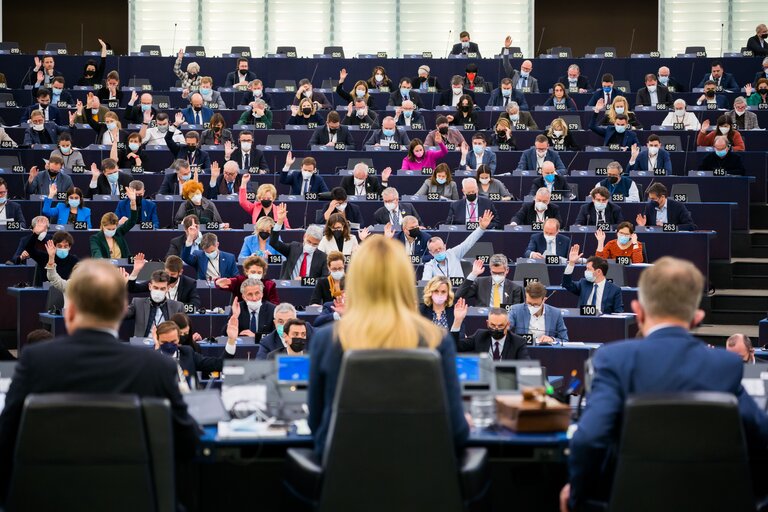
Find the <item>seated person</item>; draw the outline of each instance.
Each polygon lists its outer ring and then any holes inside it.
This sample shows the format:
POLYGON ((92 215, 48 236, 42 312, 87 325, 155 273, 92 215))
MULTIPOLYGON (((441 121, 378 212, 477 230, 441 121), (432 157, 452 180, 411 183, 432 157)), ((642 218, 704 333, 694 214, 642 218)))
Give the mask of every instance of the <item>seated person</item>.
POLYGON ((438 115, 435 120, 436 128, 428 133, 424 141, 424 145, 431 147, 436 146, 435 137, 439 132, 445 144, 453 144, 458 150, 465 141, 463 134, 458 128, 450 126, 450 125, 447 119, 444 115, 438 115))
POLYGON ((700 129, 700 122, 694 113, 686 111, 686 101, 679 97, 673 104, 674 110, 668 113, 661 125, 663 127, 672 127, 673 129, 696 130, 700 129))
MULTIPOLYGON (((171 239, 168 250, 166 254, 166 258, 171 255, 180 256, 182 249, 187 237, 190 233, 191 227, 199 225, 199 219, 194 215, 189 215, 183 219, 182 224, 185 233, 171 239)), ((202 234, 199 229, 194 231, 196 236, 191 247, 192 252, 200 248, 199 245, 202 239, 202 234)))
POLYGON ((414 256, 420 258, 422 262, 428 261, 432 257, 429 251, 428 243, 431 238, 430 234, 420 228, 418 219, 413 216, 407 216, 403 218, 402 229, 392 237, 403 244, 405 248, 405 252, 407 256, 414 256))
POLYGON ((464 87, 472 91, 485 92, 485 81, 483 77, 478 74, 478 67, 476 63, 470 61, 465 68, 464 87))
POLYGON ((513 305, 509 311, 508 318, 510 323, 508 329, 520 336, 530 334, 535 343, 547 345, 569 341, 567 328, 564 322, 561 309, 545 304, 547 297, 547 289, 541 282, 530 282, 525 288, 525 303, 513 305))
POLYGON ((342 213, 333 213, 329 217, 325 224, 323 237, 317 249, 329 255, 333 252, 341 252, 343 256, 351 256, 358 247, 358 240, 350 231, 349 223, 342 213))
POLYGON ((704 88, 708 82, 713 82, 716 88, 725 92, 734 92, 740 89, 737 82, 732 74, 724 72, 723 64, 719 61, 713 61, 711 64, 711 73, 705 74, 697 86, 697 88, 704 88))
POLYGON ((424 264, 424 269, 421 280, 429 280, 436 276, 459 277, 464 278, 464 272, 461 265, 461 261, 469 250, 477 243, 491 223, 493 219, 493 215, 490 211, 486 211, 480 219, 478 228, 471 232, 469 236, 459 244, 449 249, 440 237, 432 237, 428 243, 428 249, 432 258, 424 264))
POLYGON ((203 225, 213 222, 219 223, 219 229, 227 229, 229 224, 223 222, 219 212, 214 202, 208 199, 203 196, 204 187, 200 182, 192 180, 185 183, 182 188, 181 198, 185 200, 179 205, 173 221, 179 225, 187 215, 195 215, 203 225))
POLYGON ((310 127, 315 127, 323 125, 324 121, 317 111, 316 106, 309 98, 302 98, 298 104, 299 105, 291 105, 291 115, 286 124, 293 125, 304 125, 310 127))
POLYGON ((555 164, 551 161, 544 161, 541 167, 541 175, 537 177, 533 180, 529 195, 533 196, 541 188, 545 188, 551 192, 558 192, 562 193, 564 198, 570 197, 571 193, 569 185, 565 177, 558 174, 555 168, 555 164))
POLYGON ((557 82, 564 84, 568 87, 569 92, 574 93, 579 93, 583 94, 589 92, 592 88, 588 79, 585 75, 581 75, 579 66, 575 64, 570 64, 567 70, 567 74, 558 78, 557 82))
POLYGON ((308 330, 310 326, 304 320, 294 319, 290 319, 283 325, 283 335, 280 339, 284 347, 275 349, 267 354, 267 359, 274 359, 278 356, 300 356, 306 354, 309 342, 308 330))
POLYGON ((480 120, 479 116, 475 111, 475 103, 469 95, 462 95, 457 106, 455 114, 450 114, 446 116, 447 119, 452 126, 466 127, 470 125, 476 129, 480 120))
POLYGON ((479 50, 478 44, 470 41, 470 34, 466 31, 462 31, 460 34, 460 43, 453 44, 451 51, 451 55, 466 55, 470 53, 475 53, 477 58, 481 58, 479 50))
MULTIPOLYGON (((236 318, 239 336, 253 337, 255 342, 259 343, 262 337, 275 329, 273 320, 274 316, 275 305, 270 302, 263 302, 264 284, 259 280, 250 278, 243 281, 239 288, 243 301, 243 307, 233 308, 229 319, 236 318)), ((239 301, 236 297, 233 303, 239 301)))
POLYGON ((227 142, 231 142, 233 138, 231 129, 227 128, 225 118, 219 113, 215 113, 211 118, 208 128, 201 133, 200 145, 215 145, 219 146, 223 145, 227 142))
POLYGON ((390 93, 388 104, 390 106, 402 106, 407 101, 411 101, 414 107, 419 108, 423 106, 418 92, 412 90, 412 84, 409 78, 405 77, 400 79, 399 85, 399 89, 390 93))
POLYGON ((767 73, 766 76, 761 78, 756 81, 754 93, 752 89, 751 85, 747 85, 745 89, 748 98, 747 101, 748 105, 753 106, 758 106, 762 104, 768 104, 768 77, 767 73))
POLYGON ((339 74, 339 80, 335 90, 336 94, 347 103, 352 103, 354 99, 361 98, 364 100, 366 106, 375 109, 375 102, 373 96, 369 92, 369 88, 367 82, 364 80, 358 80, 352 87, 351 93, 344 90, 344 86, 343 85, 348 75, 347 71, 343 68, 339 74))
POLYGON ((558 206, 551 201, 551 192, 546 188, 543 187, 537 190, 533 200, 523 204, 518 212, 513 216, 510 224, 513 226, 522 225, 530 225, 536 222, 543 222, 549 218, 555 218, 560 222, 560 215, 558 206))
POLYGON ((239 189, 243 188, 243 198, 247 203, 248 184, 250 180, 251 172, 245 172, 241 175, 237 162, 231 160, 224 163, 223 174, 217 161, 212 164, 210 178, 205 189, 204 195, 209 199, 213 200, 218 199, 219 195, 226 196, 232 196, 239 193, 239 189), (244 175, 249 177, 243 181, 244 175))
POLYGON ((333 147, 339 143, 344 144, 345 149, 354 150, 355 144, 348 126, 342 126, 340 122, 340 117, 337 111, 333 110, 326 115, 326 122, 324 126, 318 126, 314 131, 311 137, 307 148, 310 149, 314 146, 326 146, 333 147))
POLYGON ((697 99, 697 105, 706 105, 708 109, 727 109, 727 97, 723 94, 717 94, 716 90, 717 86, 715 81, 709 80, 703 84, 704 93, 697 99))
POLYGON ((721 136, 725 138, 731 151, 745 151, 745 145, 742 137, 738 130, 735 129, 729 116, 725 115, 718 116, 716 128, 708 133, 707 132, 711 122, 707 119, 702 122, 701 129, 697 136, 697 146, 704 147, 713 145, 715 138, 721 136))
POLYGON ((156 270, 151 275, 148 286, 150 296, 141 298, 137 297, 133 298, 127 309, 124 320, 134 319, 134 327, 133 336, 147 338, 158 325, 170 320, 172 315, 184 312, 184 304, 178 301, 168 299, 167 294, 170 278, 165 270, 156 270))
POLYGON ((53 80, 50 91, 51 95, 50 103, 58 108, 74 105, 75 103, 72 96, 69 91, 65 90, 65 86, 66 82, 64 76, 56 76, 53 80))
POLYGON ((8 200, 8 184, 4 178, 0 177, 0 208, 0 225, 5 225, 9 222, 18 222, 22 229, 26 229, 27 227, 26 221, 22 209, 21 204, 17 202, 8 200))
MULTIPOLYGON (((129 183, 129 187, 135 191, 138 205, 140 203, 139 223, 146 222, 151 222, 154 229, 159 229, 159 219, 157 213, 157 208, 155 202, 144 197, 145 192, 144 183, 139 180, 134 180, 129 183)), ((127 197, 118 201, 115 212, 119 219, 118 224, 121 225, 130 218, 130 201, 127 197)))
POLYGON ((219 242, 216 234, 208 232, 204 234, 199 244, 200 250, 192 251, 192 245, 196 240, 199 227, 197 225, 190 227, 185 244, 181 253, 182 260, 194 269, 198 280, 207 280, 214 281, 222 277, 231 278, 238 275, 235 256, 231 253, 219 250, 219 242))
POLYGON ((316 109, 316 110, 325 109, 332 109, 333 105, 322 92, 315 91, 309 79, 304 78, 299 81, 297 90, 295 96, 294 96, 292 105, 301 105, 302 99, 307 99, 311 101, 316 109))
MULTIPOLYGON (((343 126, 359 126, 368 125, 369 128, 378 126, 379 122, 377 113, 369 107, 365 99, 366 98, 356 98, 350 102, 347 108, 347 113, 341 123, 343 126)), ((372 96, 368 97, 373 100, 372 96)))
POLYGON ((447 200, 459 200, 458 189, 456 183, 453 179, 449 166, 445 163, 441 163, 434 167, 430 177, 426 179, 422 185, 414 195, 421 196, 426 196, 432 193, 438 194, 440 199, 447 200))
POLYGON ((516 102, 521 110, 529 110, 529 106, 523 93, 513 87, 512 79, 506 77, 501 79, 500 86, 492 91, 488 101, 487 106, 502 107, 507 107, 512 101, 516 102))
POLYGON ((758 119, 756 113, 748 111, 747 101, 743 96, 739 96, 734 101, 733 106, 733 110, 727 113, 735 129, 740 131, 760 129, 758 119))
POLYGON ((393 82, 388 76, 384 67, 379 65, 374 67, 370 77, 367 81, 369 88, 374 89, 378 89, 382 92, 390 92, 393 88, 393 82))
POLYGON ((45 121, 44 114, 39 110, 33 110, 30 115, 29 126, 25 131, 22 146, 27 147, 37 144, 46 144, 50 145, 55 143, 60 135, 69 129, 61 126, 52 121, 45 121))
POLYGON ((243 111, 236 124, 239 125, 253 125, 255 126, 261 123, 264 124, 263 129, 272 129, 273 113, 265 99, 258 98, 247 104, 250 108, 243 111))
POLYGON ((713 145, 714 151, 707 153, 699 167, 700 169, 709 171, 724 170, 727 174, 736 175, 745 175, 746 171, 741 156, 736 152, 729 149, 727 139, 723 136, 716 137, 713 145))
POLYGON ((652 172, 657 169, 664 169, 669 176, 673 173, 671 158, 669 152, 661 147, 661 141, 657 134, 650 134, 647 139, 646 147, 641 151, 638 146, 632 146, 628 169, 631 171, 636 170, 646 170, 652 172))
MULTIPOLYGON (((168 286, 166 292, 166 297, 171 300, 179 302, 183 304, 191 304, 197 310, 201 308, 201 302, 199 294, 197 290, 197 284, 196 280, 183 274, 184 268, 183 260, 177 256, 168 256, 165 261, 164 268, 169 277, 168 286)), ((150 291, 150 281, 138 281, 137 279, 147 261, 143 253, 139 253, 135 255, 133 269, 127 281, 127 288, 129 293, 145 293, 150 291)))
POLYGON ((317 304, 321 305, 327 302, 332 302, 343 295, 343 289, 340 282, 344 279, 345 269, 345 255, 338 251, 332 250, 327 253, 328 276, 318 280, 310 300, 311 305, 317 304))
POLYGON ((401 169, 406 170, 421 170, 425 168, 437 169, 438 165, 438 160, 446 156, 448 152, 447 148, 444 143, 440 134, 435 137, 435 141, 438 145, 438 150, 427 150, 422 142, 419 138, 412 139, 408 147, 408 153, 403 159, 401 169))
POLYGON ((664 86, 668 88, 671 93, 677 93, 686 92, 686 87, 684 86, 678 81, 673 77, 670 76, 670 71, 669 67, 665 66, 660 66, 657 73, 659 83, 664 86))
POLYGON ((402 126, 411 129, 422 129, 426 126, 424 117, 417 109, 416 103, 410 100, 406 100, 395 110, 395 121, 397 126, 402 126))
POLYGON ((549 218, 544 221, 542 232, 532 234, 524 254, 524 258, 541 259, 545 259, 546 256, 559 256, 561 263, 566 261, 571 243, 571 239, 560 233, 560 221, 556 218, 549 218))
POLYGON ((73 225, 77 222, 85 222, 88 230, 92 229, 91 222, 91 209, 84 205, 84 199, 82 191, 76 187, 72 187, 66 191, 67 201, 60 203, 56 200, 58 189, 55 184, 49 187, 49 194, 44 200, 42 209, 42 213, 50 218, 52 224, 57 225, 73 225))
MULTIPOLYGON (((181 344, 181 330, 175 321, 164 321, 158 324, 151 332, 155 345, 155 350, 176 359, 181 370, 186 374, 195 377, 200 372, 205 378, 212 372, 222 372, 224 359, 234 358, 236 352, 237 330, 236 315, 234 321, 229 322, 226 330, 227 340, 224 348, 219 357, 205 356, 195 351, 192 346, 181 344)), ((233 310, 237 309, 239 314, 240 303, 233 303, 233 310)))
POLYGON ((243 105, 247 105, 252 102, 259 99, 263 100, 266 104, 271 106, 272 102, 272 98, 270 94, 264 91, 263 82, 259 79, 254 79, 249 82, 248 87, 248 91, 244 94, 240 104, 243 105))
POLYGON ((531 358, 528 352, 526 339, 510 331, 510 323, 507 310, 499 307, 490 308, 487 319, 486 329, 479 329, 471 336, 461 337, 460 332, 463 321, 468 311, 468 307, 464 301, 456 304, 453 311, 454 317, 451 333, 455 338, 458 352, 470 352, 486 354, 494 361, 509 360, 530 360, 531 358))
POLYGON ((114 213, 108 212, 102 215, 100 222, 100 231, 90 237, 89 243, 92 258, 125 259, 129 259, 132 255, 125 238, 127 234, 138 221, 138 212, 136 199, 134 190, 128 187, 126 194, 130 201, 131 216, 127 221, 118 226, 119 220, 114 213))
POLYGON ((286 280, 290 279, 295 280, 307 277, 320 278, 328 275, 326 253, 317 250, 323 236, 323 231, 321 227, 316 225, 310 225, 306 230, 301 241, 285 243, 279 239, 280 232, 283 228, 284 221, 287 216, 287 208, 284 202, 278 208, 278 216, 277 223, 273 229, 269 242, 284 258, 282 265, 279 279, 286 280))
POLYGON ((663 85, 658 85, 656 74, 650 73, 645 75, 645 87, 638 90, 636 97, 636 105, 649 106, 655 106, 658 104, 663 104, 668 106, 674 101, 668 88, 663 85))
MULTIPOLYGON (((262 337, 257 347, 256 360, 266 360, 269 353, 280 348, 283 344, 283 337, 285 333, 285 325, 292 319, 297 319, 297 312, 295 308, 291 303, 283 302, 275 306, 273 320, 275 327, 274 331, 262 337)), ((312 326, 307 326, 308 334, 311 335, 312 331, 312 326)))
POLYGON ((316 160, 312 157, 306 157, 302 159, 301 166, 301 170, 290 170, 291 166, 296 160, 292 155, 292 151, 287 151, 285 164, 280 175, 280 184, 291 185, 290 194, 303 196, 307 193, 315 193, 328 192, 329 190, 323 178, 318 174, 316 166, 316 160))
POLYGON ((220 92, 213 89, 213 79, 209 76, 202 76, 200 82, 200 86, 198 90, 202 97, 205 106, 213 110, 222 109, 227 109, 226 104, 220 92))
POLYGON ((85 196, 90 199, 95 195, 107 195, 118 196, 124 193, 132 180, 131 174, 125 173, 120 171, 116 161, 111 158, 107 158, 101 161, 101 172, 94 161, 91 166, 91 179, 85 196))
POLYGON ((550 125, 545 134, 551 147, 556 151, 578 151, 582 149, 575 141, 572 134, 568 128, 568 123, 566 123, 564 119, 559 117, 553 120, 550 125))
MULTIPOLYGON (((225 143, 224 152, 224 162, 233 161, 238 164, 238 168, 246 172, 250 169, 255 168, 259 170, 259 173, 265 172, 269 172, 270 169, 263 152, 254 146, 254 133, 248 130, 241 130, 238 136, 240 147, 235 147, 232 143, 228 144, 225 143)), ((225 163, 225 174, 227 168, 225 163)))
POLYGON ((608 163, 607 170, 607 177, 596 184, 596 186, 604 187, 608 190, 612 201, 636 202, 640 201, 638 188, 636 184, 630 177, 622 175, 623 171, 621 164, 615 161, 608 163))
POLYGON ((633 225, 629 222, 622 222, 616 228, 617 234, 616 239, 609 241, 606 245, 605 240, 606 236, 604 231, 599 229, 594 233, 598 243, 595 256, 611 261, 621 256, 631 257, 632 263, 643 263, 644 259, 642 243, 638 241, 638 238, 633 225))
POLYGON ((175 169, 175 172, 170 174, 165 174, 161 186, 156 195, 181 195, 183 185, 193 177, 189 163, 187 160, 177 159, 171 164, 170 168, 175 169))
POLYGON ((381 184, 375 175, 370 175, 368 165, 363 162, 359 162, 354 166, 352 175, 349 175, 342 178, 340 185, 349 195, 364 196, 368 194, 373 194, 380 195, 387 186, 392 169, 388 167, 383 170, 381 176, 381 184))
MULTIPOLYGON (((200 126, 210 123, 211 118, 214 114, 213 110, 204 104, 204 100, 202 94, 198 92, 193 92, 189 97, 190 105, 181 111, 185 124, 200 126)), ((182 97, 184 97, 184 93, 182 93, 182 97)))
POLYGON ((267 259, 272 255, 279 256, 277 252, 273 247, 269 245, 269 239, 275 223, 273 217, 264 216, 257 220, 254 224, 253 234, 244 237, 243 244, 237 259, 243 259, 252 256, 256 256, 267 259))
POLYGON ((493 195, 498 195, 501 201, 506 201, 512 200, 513 196, 504 184, 504 183, 497 179, 492 177, 493 173, 488 165, 482 164, 477 169, 476 174, 476 178, 478 185, 478 194, 482 197, 489 198, 493 195))
POLYGON ((50 122, 56 124, 60 124, 62 119, 61 112, 56 105, 56 103, 52 103, 51 90, 45 87, 41 87, 35 91, 35 103, 30 106, 25 108, 20 117, 20 123, 24 123, 29 121, 33 111, 40 111, 43 115, 44 119, 46 123, 50 122))
POLYGON ((497 159, 496 154, 487 147, 487 141, 484 134, 480 132, 476 132, 472 138, 472 153, 469 152, 469 145, 463 144, 461 148, 461 161, 459 165, 467 170, 472 170, 476 171, 481 165, 485 165, 489 167, 493 173, 496 171, 497 159))
POLYGON ((590 193, 591 200, 584 204, 580 209, 575 222, 576 225, 586 226, 597 225, 607 223, 612 226, 619 224, 623 221, 623 215, 620 206, 610 201, 610 194, 607 188, 601 187, 594 187, 590 193))
POLYGON ((228 73, 225 82, 224 87, 231 88, 235 88, 247 86, 254 81, 256 81, 256 74, 249 70, 249 59, 245 57, 239 57, 237 60, 237 69, 228 73))
POLYGON ((628 117, 624 114, 616 114, 614 124, 611 126, 605 127, 597 125, 597 116, 603 105, 600 99, 595 107, 590 126, 590 130, 599 135, 604 137, 603 146, 610 147, 617 147, 618 150, 625 151, 630 148, 633 144, 639 144, 639 140, 633 130, 629 129, 628 117))
POLYGON ((426 65, 420 65, 417 71, 418 76, 412 79, 412 86, 421 93, 425 93, 430 91, 430 89, 438 91, 443 89, 441 86, 437 77, 430 74, 431 69, 426 65))
POLYGON ((494 146, 499 146, 503 144, 508 145, 510 150, 514 150, 517 149, 516 142, 512 133, 512 127, 508 119, 502 118, 501 117, 497 120, 493 130, 493 134, 489 142, 489 145, 494 146))
POLYGON ((396 126, 395 119, 391 116, 386 116, 382 121, 382 128, 374 130, 365 141, 365 145, 382 146, 389 147, 394 142, 400 146, 406 146, 410 143, 410 139, 405 128, 396 126))
POLYGON ((325 224, 333 213, 337 213, 343 216, 348 222, 357 224, 364 225, 365 223, 360 207, 353 203, 348 201, 348 197, 346 191, 340 187, 334 187, 330 193, 331 200, 326 207, 316 210, 315 217, 315 224, 325 224))
POLYGON ((473 269, 456 292, 456 299, 464 298, 470 306, 479 307, 491 307, 498 308, 507 305, 518 304, 524 302, 524 291, 522 287, 508 279, 509 266, 507 257, 503 254, 493 254, 489 260, 490 276, 480 277, 485 270, 482 260, 476 259, 473 264, 473 269))
MULTIPOLYGON (((56 148, 51 151, 49 158, 55 156, 63 159, 63 167, 64 167, 70 170, 74 167, 77 166, 85 167, 85 165, 82 153, 78 148, 73 147, 71 135, 69 132, 62 132, 58 138, 58 144, 56 148)), ((16 147, 16 143, 13 141, 14 147, 16 147)), ((0 137, 0 142, 3 140, 0 137)))
POLYGON ((553 89, 552 96, 545 101, 544 106, 553 106, 557 110, 577 111, 578 108, 575 102, 568 94, 566 87, 563 83, 558 82, 554 84, 553 89))
POLYGON ((453 75, 451 82, 451 87, 443 91, 440 95, 438 105, 445 106, 457 107, 462 96, 469 95, 474 102, 475 97, 474 92, 464 87, 464 78, 460 75, 453 75))
MULTIPOLYGON (((147 146, 167 146, 165 139, 166 134, 170 129, 170 121, 167 113, 161 111, 155 118, 155 126, 151 128, 147 122, 143 122, 139 133, 141 137, 141 143, 147 146)), ((172 136, 174 141, 178 144, 184 144, 184 136, 183 132, 179 130, 175 130, 172 136)))
POLYGON ((609 73, 605 73, 602 77, 601 89, 595 91, 587 104, 587 107, 593 107, 597 105, 599 100, 602 100, 602 105, 611 105, 615 97, 621 95, 621 91, 614 87, 614 79, 613 75, 609 73))
POLYGON ((127 143, 125 147, 120 148, 117 141, 113 141, 110 154, 110 158, 116 162, 118 168, 123 169, 142 168, 145 155, 141 142, 141 135, 137 132, 133 132, 128 135, 127 139, 127 143))
POLYGON ((572 276, 575 266, 582 256, 579 245, 575 243, 570 250, 567 266, 564 271, 561 286, 572 293, 579 296, 578 307, 587 306, 596 306, 598 315, 620 313, 624 312, 621 288, 608 281, 606 277, 609 268, 606 260, 593 256, 587 259, 586 268, 584 272, 584 278, 574 283, 572 276))
MULTIPOLYGON (((474 177, 467 177, 462 180, 462 191, 464 198, 451 203, 445 224, 457 224, 461 225, 471 222, 477 222, 489 212, 496 219, 498 219, 498 214, 492 201, 484 197, 478 196, 478 184, 474 177)), ((499 229, 502 227, 498 220, 493 220, 488 227, 490 229, 499 229)))
POLYGON ((600 123, 601 126, 608 126, 615 125, 616 116, 620 114, 627 116, 629 128, 627 129, 636 130, 642 130, 643 126, 637 119, 634 112, 630 111, 627 99, 624 96, 618 95, 614 97, 612 104, 607 109, 606 114, 603 118, 600 123))
MULTIPOLYGON (((169 150, 173 155, 175 159, 186 160, 190 167, 196 167, 203 170, 203 172, 210 172, 211 162, 210 156, 206 151, 199 148, 200 137, 197 131, 192 130, 184 133, 184 139, 185 143, 183 146, 175 142, 174 133, 170 131, 165 134, 165 141, 169 150)), ((177 123, 180 121, 177 115, 177 123)))
POLYGON ((667 223, 676 225, 678 230, 685 231, 695 231, 697 228, 692 218, 691 214, 684 204, 673 200, 669 199, 666 187, 661 183, 656 182, 650 185, 646 191, 649 200, 646 204, 645 209, 643 214, 638 214, 636 218, 636 225, 641 226, 647 225, 660 227, 667 223))
POLYGON ((266 278, 268 267, 267 261, 263 258, 259 256, 249 256, 242 262, 243 273, 231 278, 220 278, 215 280, 216 287, 230 292, 235 297, 242 300, 241 290, 241 286, 244 281, 248 279, 256 280, 262 282, 264 286, 263 296, 266 300, 275 305, 280 304, 280 300, 278 294, 276 284, 274 280, 266 278))
MULTIPOLYGON (((445 276, 436 276, 431 278, 424 288, 423 293, 422 302, 419 306, 419 311, 423 317, 447 332, 454 324, 454 293, 451 287, 451 283, 449 278, 445 276)), ((462 329, 461 335, 465 334, 462 329)))
POLYGON ((399 193, 397 189, 393 187, 388 187, 382 191, 381 196, 383 202, 383 206, 374 212, 374 223, 383 225, 390 224, 394 230, 398 230, 403 224, 406 217, 411 216, 415 217, 420 224, 422 220, 415 208, 412 204, 399 201, 399 193))
POLYGON ((552 162, 556 170, 565 172, 567 170, 559 155, 556 151, 549 147, 549 140, 545 135, 540 134, 535 137, 534 147, 525 150, 522 154, 516 170, 536 171, 543 168, 544 162, 552 162))
POLYGON ((526 130, 530 131, 538 129, 538 125, 530 113, 531 112, 521 111, 519 104, 515 101, 511 101, 507 106, 504 113, 503 111, 499 117, 504 118, 509 120, 513 130, 526 130))

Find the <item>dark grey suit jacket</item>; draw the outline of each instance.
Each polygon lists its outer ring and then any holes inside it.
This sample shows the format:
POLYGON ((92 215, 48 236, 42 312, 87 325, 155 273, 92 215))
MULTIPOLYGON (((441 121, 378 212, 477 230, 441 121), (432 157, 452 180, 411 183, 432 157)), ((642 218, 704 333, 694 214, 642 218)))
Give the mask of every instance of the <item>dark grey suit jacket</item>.
MULTIPOLYGON (((490 276, 477 277, 474 281, 466 278, 456 293, 456 299, 462 297, 466 299, 470 306, 485 307, 490 307, 489 301, 493 284, 490 276)), ((501 300, 501 304, 518 304, 524 302, 524 289, 510 280, 505 278, 501 300)))

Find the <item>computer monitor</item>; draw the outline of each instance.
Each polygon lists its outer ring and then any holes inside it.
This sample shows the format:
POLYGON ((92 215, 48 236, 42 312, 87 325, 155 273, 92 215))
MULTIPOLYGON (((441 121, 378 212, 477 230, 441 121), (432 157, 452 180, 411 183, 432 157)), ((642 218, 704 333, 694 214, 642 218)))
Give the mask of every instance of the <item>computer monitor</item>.
POLYGON ((495 393, 520 393, 523 387, 535 387, 544 385, 545 375, 544 370, 540 365, 539 361, 528 361, 498 361, 494 362, 494 375, 492 381, 493 389, 495 393))
POLYGON ((278 383, 297 385, 307 385, 309 378, 309 358, 306 356, 277 356, 277 377, 278 383))
POLYGON ((470 356, 456 356, 455 358, 457 374, 459 381, 463 383, 470 382, 480 382, 480 361, 479 356, 475 355, 470 356))
POLYGON ((742 381, 742 385, 747 392, 759 406, 761 410, 765 410, 768 405, 768 365, 764 364, 745 364, 742 381))
POLYGON ((255 383, 262 383, 275 374, 274 362, 266 360, 257 360, 225 359, 222 374, 222 387, 245 384, 250 382, 255 383))

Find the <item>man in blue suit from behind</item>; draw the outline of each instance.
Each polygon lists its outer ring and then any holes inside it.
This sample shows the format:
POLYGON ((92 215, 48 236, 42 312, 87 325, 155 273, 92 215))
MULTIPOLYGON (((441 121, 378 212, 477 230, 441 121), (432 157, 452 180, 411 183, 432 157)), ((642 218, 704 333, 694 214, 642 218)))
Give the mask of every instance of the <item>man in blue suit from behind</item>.
POLYGON ((574 283, 572 276, 575 265, 582 256, 579 245, 575 243, 571 248, 566 268, 563 275, 562 287, 574 294, 579 296, 578 306, 596 305, 598 314, 624 313, 621 288, 607 281, 608 264, 605 259, 594 256, 587 259, 586 269, 584 273, 584 278, 574 283))
POLYGON ((640 275, 638 299, 631 302, 643 339, 608 344, 599 349, 593 359, 594 376, 587 404, 570 444, 569 469, 569 483, 561 491, 561 511, 582 509, 588 499, 604 499, 612 479, 610 454, 618 448, 625 399, 632 394, 713 391, 732 393, 737 398, 749 452, 754 454, 768 444, 768 419, 742 387, 743 363, 738 356, 724 350, 708 348, 706 344, 689 333, 689 329, 702 321, 705 313, 699 307, 704 288, 704 278, 695 266, 687 261, 664 256, 640 275))

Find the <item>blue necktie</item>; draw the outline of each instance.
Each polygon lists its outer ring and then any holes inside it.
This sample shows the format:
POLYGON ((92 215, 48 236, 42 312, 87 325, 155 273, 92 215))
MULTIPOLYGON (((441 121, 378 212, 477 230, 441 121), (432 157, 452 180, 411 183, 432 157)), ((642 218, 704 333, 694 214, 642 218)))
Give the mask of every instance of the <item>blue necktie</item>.
POLYGON ((251 313, 249 329, 255 334, 257 331, 257 320, 256 313, 257 312, 253 311, 251 313))
POLYGON ((598 284, 593 284, 593 286, 591 294, 591 299, 589 305, 595 306, 596 304, 596 300, 598 284))

